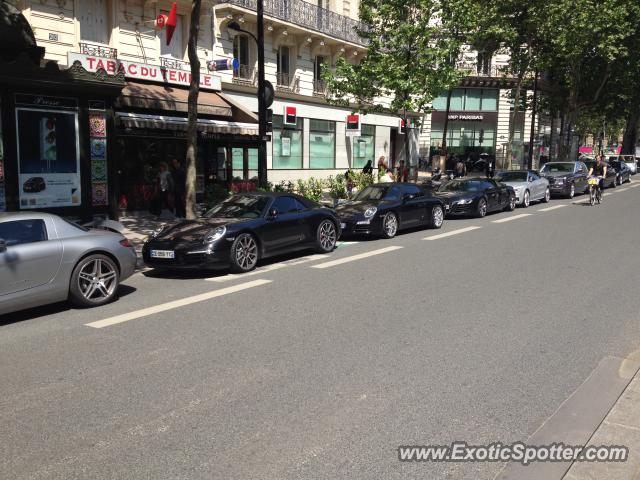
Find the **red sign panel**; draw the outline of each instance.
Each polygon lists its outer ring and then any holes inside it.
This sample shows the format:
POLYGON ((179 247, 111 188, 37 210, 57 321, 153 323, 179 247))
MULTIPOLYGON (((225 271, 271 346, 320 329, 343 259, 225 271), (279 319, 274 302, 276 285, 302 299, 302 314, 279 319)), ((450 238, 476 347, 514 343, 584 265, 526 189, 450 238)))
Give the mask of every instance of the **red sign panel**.
POLYGON ((284 123, 286 125, 296 125, 297 123, 296 111, 296 107, 290 106, 285 106, 285 110, 284 123))

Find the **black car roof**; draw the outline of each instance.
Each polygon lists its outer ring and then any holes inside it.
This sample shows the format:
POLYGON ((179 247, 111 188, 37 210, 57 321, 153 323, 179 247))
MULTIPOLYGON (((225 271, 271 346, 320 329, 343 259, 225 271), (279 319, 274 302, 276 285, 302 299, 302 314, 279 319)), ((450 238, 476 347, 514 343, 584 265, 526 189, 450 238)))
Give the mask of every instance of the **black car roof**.
POLYGON ((302 196, 295 193, 283 192, 272 192, 254 191, 249 192, 239 192, 234 194, 233 196, 241 196, 245 195, 252 196, 256 196, 272 198, 276 198, 284 196, 289 196, 294 198, 302 202, 307 206, 317 206, 318 204, 302 196))

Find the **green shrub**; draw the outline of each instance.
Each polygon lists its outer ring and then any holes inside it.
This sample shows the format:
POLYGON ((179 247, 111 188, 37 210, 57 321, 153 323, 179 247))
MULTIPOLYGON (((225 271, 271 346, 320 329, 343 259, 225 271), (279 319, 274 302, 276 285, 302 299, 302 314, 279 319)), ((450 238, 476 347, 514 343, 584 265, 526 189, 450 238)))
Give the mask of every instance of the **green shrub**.
POLYGON ((345 176, 344 174, 339 174, 335 176, 336 177, 331 176, 327 179, 326 184, 330 194, 332 198, 337 199, 343 199, 347 198, 347 192, 345 176))

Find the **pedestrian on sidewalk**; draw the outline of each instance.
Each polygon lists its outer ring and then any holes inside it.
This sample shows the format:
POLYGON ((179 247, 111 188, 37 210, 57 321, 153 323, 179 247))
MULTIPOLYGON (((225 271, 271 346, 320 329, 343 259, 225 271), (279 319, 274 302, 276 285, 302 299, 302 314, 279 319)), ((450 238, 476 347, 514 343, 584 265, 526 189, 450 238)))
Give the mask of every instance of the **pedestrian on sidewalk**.
POLYGON ((162 209, 167 208, 171 214, 175 214, 170 202, 170 198, 173 188, 173 179, 166 163, 162 162, 159 166, 160 170, 157 176, 157 196, 159 200, 160 213, 158 216, 162 216, 162 209))
POLYGON ((365 166, 363 168, 362 173, 365 174, 372 174, 373 172, 372 162, 370 159, 365 166))
POLYGON ((180 162, 176 157, 172 161, 174 169, 173 175, 174 191, 174 197, 175 215, 179 218, 186 218, 185 200, 186 180, 186 173, 180 162))

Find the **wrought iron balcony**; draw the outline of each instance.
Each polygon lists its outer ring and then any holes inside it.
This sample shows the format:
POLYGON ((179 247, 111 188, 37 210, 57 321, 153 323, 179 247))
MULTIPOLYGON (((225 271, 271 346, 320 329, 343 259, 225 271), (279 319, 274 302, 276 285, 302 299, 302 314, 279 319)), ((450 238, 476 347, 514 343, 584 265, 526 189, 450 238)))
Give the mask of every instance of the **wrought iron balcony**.
POLYGON ((463 62, 458 64, 458 70, 464 72, 467 76, 484 77, 490 77, 494 78, 499 77, 504 77, 505 75, 500 69, 500 67, 492 64, 488 65, 484 64, 467 62, 463 62))
MULTIPOLYGON (((264 0, 264 15, 270 17, 319 32, 338 39, 361 45, 366 45, 366 41, 358 35, 357 31, 366 29, 364 24, 351 18, 302 0, 264 0)), ((214 0, 214 5, 229 4, 255 11, 256 7, 256 0, 214 0)))
POLYGON ((288 92, 293 93, 299 93, 299 77, 295 75, 287 73, 281 72, 277 72, 276 77, 276 89, 280 91, 288 92))
POLYGON ((233 71, 233 83, 243 85, 256 86, 256 68, 252 66, 244 65, 240 65, 238 69, 233 71))
POLYGON ((84 42, 79 42, 80 53, 93 56, 104 58, 108 58, 117 59, 117 49, 100 45, 84 42))
POLYGON ((313 95, 321 97, 326 95, 327 89, 326 81, 321 79, 315 79, 313 82, 313 95))

